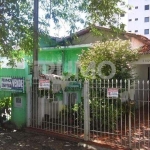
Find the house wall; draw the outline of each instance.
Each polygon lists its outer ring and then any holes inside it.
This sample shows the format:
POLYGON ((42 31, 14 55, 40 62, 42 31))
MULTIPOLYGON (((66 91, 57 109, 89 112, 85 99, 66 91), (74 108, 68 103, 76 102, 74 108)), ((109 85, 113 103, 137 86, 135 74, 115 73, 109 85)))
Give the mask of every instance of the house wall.
POLYGON ((27 112, 27 107, 26 94, 18 93, 19 94, 14 94, 12 100, 12 108, 11 121, 15 124, 17 128, 21 128, 26 126, 27 112), (21 106, 16 106, 15 103, 15 98, 18 97, 22 99, 22 101, 21 106))
POLYGON ((150 67, 150 63, 149 65, 147 64, 141 65, 143 64, 140 64, 136 66, 136 71, 138 80, 142 80, 147 81, 148 79, 148 67, 150 67))
POLYGON ((148 79, 148 67, 150 67, 150 54, 145 54, 147 55, 141 55, 138 61, 134 62, 133 64, 137 65, 136 66, 134 70, 137 75, 137 77, 139 80, 143 80, 147 81, 148 79))
POLYGON ((130 38, 131 44, 131 48, 134 49, 140 48, 140 47, 144 45, 142 42, 133 37, 130 38))
POLYGON ((137 61, 133 63, 138 65, 139 63, 139 65, 142 64, 142 65, 146 64, 150 64, 150 54, 145 54, 141 55, 138 61, 137 61))
POLYGON ((42 68, 42 72, 43 74, 46 73, 46 65, 50 65, 52 63, 57 64, 55 65, 60 64, 64 65, 62 67, 64 73, 68 72, 72 74, 75 74, 77 70, 77 66, 76 64, 78 59, 78 55, 81 54, 82 50, 87 50, 87 47, 68 48, 66 47, 67 48, 55 49, 44 49, 39 52, 39 63, 44 66, 42 68))
POLYGON ((98 41, 105 41, 109 39, 114 39, 118 37, 124 40, 128 40, 127 39, 125 36, 121 35, 118 36, 117 34, 114 34, 109 31, 110 32, 106 31, 100 31, 101 35, 94 35, 94 33, 89 32, 83 35, 78 37, 78 38, 74 40, 72 44, 74 45, 87 44, 94 43, 98 41))
POLYGON ((150 73, 148 73, 148 69, 150 66, 150 54, 146 54, 148 55, 141 55, 139 60, 133 63, 136 65, 136 66, 134 70, 137 75, 137 78, 139 81, 136 86, 135 95, 135 100, 137 100, 138 104, 138 105, 142 106, 141 102, 142 104, 143 100, 146 101, 147 101, 148 96, 149 97, 148 95, 150 94, 149 91, 149 85, 147 81, 150 79, 150 73), (148 76, 149 74, 149 78, 148 76), (141 103, 139 103, 140 101, 141 103))
MULTIPOLYGON (((27 71, 25 66, 25 62, 20 62, 22 63, 18 63, 17 67, 12 68, 11 66, 7 66, 6 63, 4 63, 1 65, 0 72, 0 79, 1 77, 19 77, 17 78, 21 77, 26 78, 27 74, 27 71)), ((12 91, 6 89, 2 89, 0 86, 0 98, 7 97, 11 97, 11 95, 12 91)), ((1 78, 0 80, 0 84, 1 82, 1 78)))

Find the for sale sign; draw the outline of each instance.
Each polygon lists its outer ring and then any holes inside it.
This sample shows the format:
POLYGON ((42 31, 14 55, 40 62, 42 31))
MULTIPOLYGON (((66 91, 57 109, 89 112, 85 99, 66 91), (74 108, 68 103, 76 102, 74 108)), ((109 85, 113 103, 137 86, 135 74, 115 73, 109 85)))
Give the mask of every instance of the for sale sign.
POLYGON ((50 81, 49 80, 41 79, 39 81, 39 88, 42 89, 50 89, 50 81))
POLYGON ((116 88, 107 88, 107 97, 110 98, 118 98, 118 89, 116 88))
POLYGON ((12 89, 12 78, 10 77, 6 78, 5 77, 1 78, 1 88, 4 89, 12 89))
POLYGON ((23 93, 24 89, 24 78, 18 77, 20 78, 12 77, 2 77, 0 81, 0 88, 2 89, 9 90, 18 91, 22 91, 23 93))

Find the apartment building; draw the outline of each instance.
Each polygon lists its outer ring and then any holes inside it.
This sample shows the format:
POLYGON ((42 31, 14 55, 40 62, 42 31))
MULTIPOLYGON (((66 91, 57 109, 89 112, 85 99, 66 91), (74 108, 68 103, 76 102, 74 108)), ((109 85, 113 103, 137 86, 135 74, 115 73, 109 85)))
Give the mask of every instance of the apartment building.
POLYGON ((125 30, 128 32, 130 32, 143 35, 148 38, 150 38, 150 0, 125 0, 125 2, 122 2, 120 5, 120 7, 124 9, 126 12, 126 14, 121 14, 119 18, 120 18, 120 22, 122 22, 126 25, 125 30), (124 8, 125 3, 129 5, 131 7, 127 8, 124 8))

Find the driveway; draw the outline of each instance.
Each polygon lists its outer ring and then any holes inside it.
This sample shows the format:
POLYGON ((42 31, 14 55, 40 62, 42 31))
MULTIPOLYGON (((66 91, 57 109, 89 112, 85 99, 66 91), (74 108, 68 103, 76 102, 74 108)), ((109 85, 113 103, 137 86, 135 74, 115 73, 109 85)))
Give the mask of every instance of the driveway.
POLYGON ((0 129, 0 150, 86 150, 89 148, 85 148, 82 146, 78 146, 78 143, 75 143, 61 140, 48 136, 33 133, 29 133, 21 131, 15 131, 17 130, 11 131, 7 131, 0 129))

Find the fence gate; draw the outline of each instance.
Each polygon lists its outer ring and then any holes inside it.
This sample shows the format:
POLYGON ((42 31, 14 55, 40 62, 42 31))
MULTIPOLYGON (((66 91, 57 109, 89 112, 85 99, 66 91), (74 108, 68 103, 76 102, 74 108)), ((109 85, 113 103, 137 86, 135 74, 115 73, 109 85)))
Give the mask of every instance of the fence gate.
MULTIPOLYGON (((84 81, 82 85, 82 89, 75 89, 67 90, 67 86, 65 87, 61 85, 55 84, 52 83, 50 89, 39 89, 38 101, 37 103, 33 100, 31 104, 35 106, 30 110, 33 112, 37 112, 37 118, 31 117, 30 126, 36 128, 57 133, 63 134, 67 136, 71 136, 84 139, 85 140, 89 140, 94 142, 120 146, 120 145, 129 148, 142 149, 149 149, 150 145, 150 128, 149 126, 150 122, 149 118, 150 114, 149 104, 150 94, 149 85, 149 81, 135 81, 127 80, 123 81, 113 80, 94 80, 90 81, 84 81), (32 110, 36 108, 36 111, 32 110), (81 95, 79 91, 81 91, 81 95)), ((73 81, 67 81, 70 82, 75 82, 73 81)))
MULTIPOLYGON (((29 111, 31 110, 31 120, 29 116, 28 119, 28 126, 30 125, 31 127, 57 133, 80 138, 84 138, 84 115, 83 102, 80 100, 80 102, 76 99, 82 99, 78 92, 82 90, 77 88, 73 90, 68 89, 68 87, 64 87, 60 84, 53 84, 51 81, 50 88, 40 88, 38 92, 38 102, 35 102, 33 98, 29 105, 32 104, 32 106, 29 111)), ((72 82, 74 81, 70 81, 68 82, 72 82)))
POLYGON ((121 145, 133 149, 133 148, 138 149, 150 149, 150 128, 149 126, 150 122, 149 118, 150 114, 149 103, 150 103, 149 98, 149 81, 143 82, 145 81, 135 81, 127 80, 123 81, 111 80, 94 80, 89 83, 89 100, 90 104, 89 108, 90 112, 90 133, 89 140, 100 143, 104 143, 112 145, 121 145))

